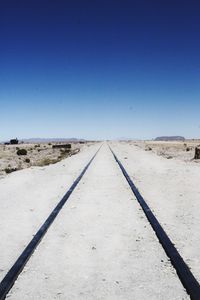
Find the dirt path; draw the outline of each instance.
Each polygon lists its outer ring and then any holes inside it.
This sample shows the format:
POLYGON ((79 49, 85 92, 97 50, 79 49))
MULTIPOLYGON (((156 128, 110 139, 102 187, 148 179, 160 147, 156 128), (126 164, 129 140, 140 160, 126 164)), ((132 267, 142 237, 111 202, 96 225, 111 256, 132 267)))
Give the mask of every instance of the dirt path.
POLYGON ((131 299, 176 300, 189 299, 182 286, 176 274, 148 223, 133 196, 108 147, 104 145, 71 197, 69 201, 58 216, 15 284, 9 295, 9 299, 17 300, 46 299, 85 299, 89 300, 100 299, 127 300, 131 299))

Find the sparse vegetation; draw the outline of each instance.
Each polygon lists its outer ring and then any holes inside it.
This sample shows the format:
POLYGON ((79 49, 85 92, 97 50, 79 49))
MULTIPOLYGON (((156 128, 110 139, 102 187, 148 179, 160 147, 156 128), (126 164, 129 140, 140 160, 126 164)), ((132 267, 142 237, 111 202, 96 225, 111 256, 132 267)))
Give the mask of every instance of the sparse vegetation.
POLYGON ((8 168, 8 167, 4 169, 5 173, 8 174, 12 173, 13 172, 19 170, 16 168, 8 168))
POLYGON ((39 148, 40 146, 40 144, 37 144, 33 147, 35 148, 39 148))
POLYGON ((18 170, 30 167, 31 166, 47 166, 51 164, 54 164, 60 161, 73 154, 77 153, 74 149, 79 150, 72 144, 73 149, 65 148, 56 148, 52 149, 53 143, 49 143, 43 144, 45 143, 39 144, 31 144, 29 143, 22 146, 21 144, 13 146, 14 145, 0 145, 0 177, 18 170))
POLYGON ((148 147, 152 148, 152 152, 167 159, 172 159, 170 158, 186 161, 193 161, 198 155, 194 154, 199 151, 194 149, 197 147, 200 142, 198 139, 194 140, 190 139, 183 142, 181 141, 159 141, 149 140, 137 142, 133 142, 134 146, 136 146, 145 150, 145 151, 149 151, 148 147))
POLYGON ((27 150, 25 149, 21 149, 17 150, 17 155, 27 155, 27 150))

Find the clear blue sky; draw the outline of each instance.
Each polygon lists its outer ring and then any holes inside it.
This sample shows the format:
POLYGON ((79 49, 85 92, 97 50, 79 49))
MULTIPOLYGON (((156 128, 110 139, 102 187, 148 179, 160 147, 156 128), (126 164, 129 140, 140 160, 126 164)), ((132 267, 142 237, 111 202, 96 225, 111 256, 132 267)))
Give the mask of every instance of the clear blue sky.
POLYGON ((117 138, 123 137, 136 138, 151 138, 161 135, 182 135, 186 137, 200 137, 200 0, 186 0, 112 0, 70 0, 35 0, 17 1, 0 1, 0 141, 11 138, 46 137, 117 138))

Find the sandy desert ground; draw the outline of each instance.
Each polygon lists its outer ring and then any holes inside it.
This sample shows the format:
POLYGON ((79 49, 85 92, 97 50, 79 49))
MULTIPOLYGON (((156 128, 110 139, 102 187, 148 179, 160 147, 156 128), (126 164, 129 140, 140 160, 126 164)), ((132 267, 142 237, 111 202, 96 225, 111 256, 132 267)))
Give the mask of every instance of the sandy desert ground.
POLYGON ((5 176, 7 174, 23 169, 28 168, 32 166, 43 166, 55 163, 75 153, 83 147, 83 143, 70 143, 72 147, 70 152, 64 148, 53 148, 53 145, 57 145, 65 144, 67 143, 56 143, 51 142, 47 143, 28 143, 24 144, 21 143, 17 145, 8 145, 0 144, 0 178, 5 176), (17 151, 20 149, 25 149, 28 153, 25 155, 17 155, 17 151))
MULTIPOLYGON (((50 228, 11 290, 8 296, 12 300, 31 299, 94 299, 119 300, 125 299, 178 300, 189 299, 168 258, 158 241, 113 157, 106 142, 102 147, 86 173, 62 210, 50 228)), ((200 281, 200 272, 199 268, 200 258, 200 234, 199 230, 200 222, 199 216, 200 204, 200 164, 192 160, 192 151, 185 151, 187 158, 174 155, 173 159, 168 159, 163 155, 158 155, 158 145, 154 146, 147 143, 129 142, 108 142, 124 165, 131 177, 160 222, 191 269, 196 278, 200 281), (146 152, 146 146, 153 148, 146 152)), ((1 233, 0 256, 0 276, 1 280, 40 226, 99 147, 99 143, 90 145, 85 145, 77 155, 69 157, 53 165, 40 167, 33 167, 15 172, 0 179, 1 198, 0 205, 0 227, 1 233)), ((167 145, 166 155, 170 152, 178 153, 167 145)), ((180 153, 184 152, 181 144, 180 153)), ((163 142, 159 147, 163 148, 163 142)))
POLYGON ((146 151, 151 151, 155 153, 160 156, 164 157, 168 159, 176 159, 188 162, 189 161, 193 161, 197 163, 200 161, 198 160, 194 160, 195 147, 199 145, 200 145, 200 140, 187 140, 183 141, 131 141, 127 144, 131 145, 132 144, 145 150, 146 151))

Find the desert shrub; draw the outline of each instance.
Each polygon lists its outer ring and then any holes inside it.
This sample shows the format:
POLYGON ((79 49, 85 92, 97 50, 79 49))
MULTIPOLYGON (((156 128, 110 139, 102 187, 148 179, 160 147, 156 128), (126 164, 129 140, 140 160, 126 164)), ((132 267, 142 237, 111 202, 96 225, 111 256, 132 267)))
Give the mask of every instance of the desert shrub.
POLYGON ((186 150, 187 152, 191 150, 190 147, 187 147, 186 150))
POLYGON ((9 174, 15 171, 17 171, 17 168, 5 168, 4 170, 6 174, 9 174))
POLYGON ((53 145, 50 143, 48 143, 48 145, 53 145))
POLYGON ((17 150, 17 155, 27 155, 27 150, 25 149, 21 149, 17 150))
POLYGON ((26 158, 25 161, 26 163, 30 163, 30 159, 28 158, 26 158))
POLYGON ((40 146, 40 144, 36 144, 35 146, 34 144, 34 148, 39 148, 40 146))

